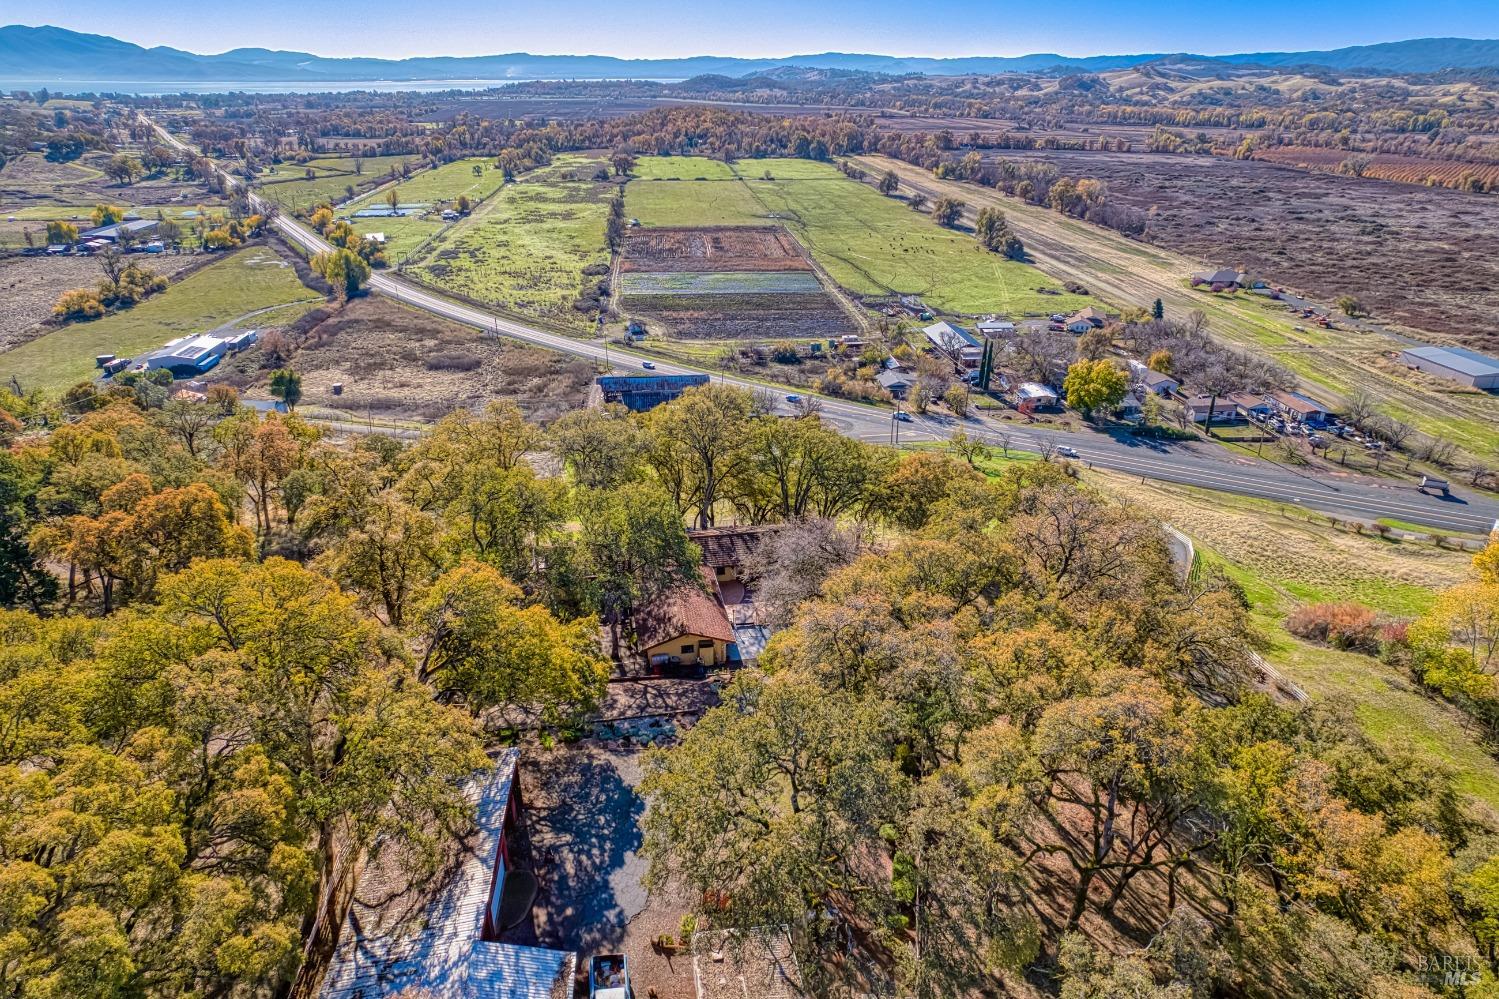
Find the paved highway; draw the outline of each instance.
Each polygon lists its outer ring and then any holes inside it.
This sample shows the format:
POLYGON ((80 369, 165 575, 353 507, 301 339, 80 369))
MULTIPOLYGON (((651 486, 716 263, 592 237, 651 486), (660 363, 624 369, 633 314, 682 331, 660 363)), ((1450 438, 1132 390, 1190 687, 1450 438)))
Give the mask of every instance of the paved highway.
MULTIPOLYGON (((913 415, 910 423, 896 424, 889 410, 820 396, 822 418, 843 433, 866 441, 890 441, 897 429, 900 441, 946 440, 959 428, 971 437, 995 444, 1004 433, 1012 450, 1036 452, 1047 446, 1068 445, 1089 465, 1148 478, 1302 506, 1345 518, 1393 518, 1447 531, 1485 533, 1499 525, 1499 501, 1455 490, 1451 497, 1429 495, 1408 484, 1353 475, 1344 476, 1298 470, 1230 452, 1205 442, 1151 442, 1090 432, 1054 432, 1031 429, 1011 429, 974 416, 966 420, 913 415)), ((598 340, 586 341, 532 327, 435 294, 389 272, 375 272, 369 284, 373 290, 408 305, 489 333, 622 368, 644 357, 598 340)), ((272 223, 285 238, 314 254, 333 249, 321 237, 292 218, 278 213, 272 223)), ((661 374, 707 373, 724 384, 755 390, 767 388, 762 383, 692 366, 657 360, 654 369, 661 374)), ((143 114, 142 118, 176 148, 197 153, 143 114)), ((252 191, 249 198, 258 210, 269 207, 252 191)), ((223 173, 230 185, 242 186, 241 180, 223 173)))

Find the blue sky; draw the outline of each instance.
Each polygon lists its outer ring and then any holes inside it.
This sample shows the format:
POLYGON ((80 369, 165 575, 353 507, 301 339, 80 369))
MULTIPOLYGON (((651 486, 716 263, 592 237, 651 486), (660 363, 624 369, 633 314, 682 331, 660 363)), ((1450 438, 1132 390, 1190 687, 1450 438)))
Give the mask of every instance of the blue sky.
POLYGON ((112 35, 145 45, 164 44, 204 53, 251 45, 338 56, 472 55, 518 51, 656 57, 700 54, 774 56, 833 50, 919 56, 1002 55, 1047 52, 1075 55, 1189 51, 1207 54, 1253 51, 1322 49, 1427 36, 1499 37, 1499 0, 1256 0, 1243 4, 1190 4, 1174 0, 1068 0, 1064 3, 1000 0, 637 0, 604 4, 502 0, 260 0, 226 4, 203 0, 26 0, 0 5, 0 22, 15 20, 112 35))

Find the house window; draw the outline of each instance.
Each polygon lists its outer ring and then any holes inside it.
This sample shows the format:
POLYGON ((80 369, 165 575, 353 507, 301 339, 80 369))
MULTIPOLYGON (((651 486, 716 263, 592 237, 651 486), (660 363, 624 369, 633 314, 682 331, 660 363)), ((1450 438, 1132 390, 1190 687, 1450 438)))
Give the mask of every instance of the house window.
POLYGON ((692 654, 695 650, 695 646, 692 644, 684 644, 680 649, 681 654, 692 654))

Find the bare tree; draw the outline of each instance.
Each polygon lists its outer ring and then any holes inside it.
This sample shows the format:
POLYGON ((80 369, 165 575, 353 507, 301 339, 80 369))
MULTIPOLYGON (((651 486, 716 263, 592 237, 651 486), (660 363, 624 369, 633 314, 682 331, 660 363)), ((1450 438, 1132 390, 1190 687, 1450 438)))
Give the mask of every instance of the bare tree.
POLYGON ((824 409, 824 404, 821 399, 811 396, 802 396, 796 404, 797 416, 801 418, 814 417, 818 416, 824 409))
POLYGON ((840 527, 832 519, 813 518, 794 522, 764 537, 759 546, 746 558, 743 570, 764 623, 773 629, 789 627, 799 607, 819 594, 825 581, 831 573, 851 563, 866 550, 867 543, 859 527, 840 527))
POLYGON ((759 418, 772 414, 779 403, 779 395, 771 389, 759 388, 754 391, 751 400, 751 418, 759 418))

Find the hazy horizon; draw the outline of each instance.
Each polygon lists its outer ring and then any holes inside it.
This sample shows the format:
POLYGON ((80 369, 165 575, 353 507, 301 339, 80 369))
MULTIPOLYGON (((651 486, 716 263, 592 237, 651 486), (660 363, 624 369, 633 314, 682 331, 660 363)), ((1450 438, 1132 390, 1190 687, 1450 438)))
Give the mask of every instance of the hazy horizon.
POLYGON ((831 0, 815 7, 786 0, 764 0, 747 20, 744 6, 714 0, 685 7, 670 0, 636 0, 626 20, 590 22, 576 16, 560 18, 550 4, 476 8, 459 0, 434 0, 415 6, 403 0, 368 0, 356 25, 348 25, 348 6, 321 0, 265 0, 256 6, 224 8, 205 21, 198 2, 166 0, 126 8, 111 0, 35 0, 27 5, 26 22, 115 37, 147 47, 162 45, 202 54, 252 47, 299 51, 326 57, 400 58, 487 55, 522 52, 539 55, 600 55, 634 60, 710 56, 769 59, 831 51, 917 58, 951 58, 1052 53, 1069 57, 1176 52, 1215 55, 1257 51, 1323 50, 1425 37, 1499 37, 1499 11, 1490 0, 1433 0, 1416 8, 1396 0, 1335 0, 1309 5, 1303 0, 1266 0, 1231 33, 1210 19, 1182 17, 1180 6, 1157 0, 1077 0, 1060 19, 1054 8, 964 0, 929 0, 915 17, 910 6, 890 0, 831 0))

